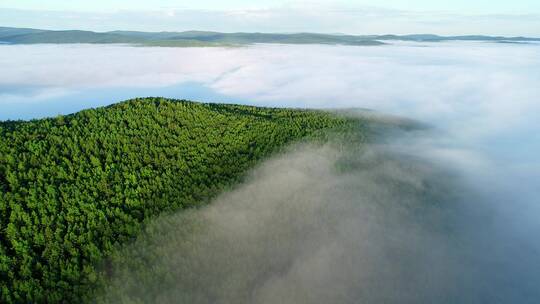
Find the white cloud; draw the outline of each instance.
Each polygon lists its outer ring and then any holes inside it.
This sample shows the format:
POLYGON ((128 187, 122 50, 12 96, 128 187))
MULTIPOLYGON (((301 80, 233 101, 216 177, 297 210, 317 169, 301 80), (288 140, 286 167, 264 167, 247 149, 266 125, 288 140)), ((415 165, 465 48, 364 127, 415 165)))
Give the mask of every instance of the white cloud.
POLYGON ((236 48, 154 48, 119 46, 71 45, 0 46, 0 65, 4 69, 0 76, 0 88, 17 87, 20 94, 25 86, 37 90, 53 89, 76 90, 123 87, 145 88, 169 86, 189 82, 199 82, 220 94, 261 104, 315 107, 366 107, 434 122, 445 127, 466 130, 463 134, 473 138, 507 132, 526 125, 535 119, 531 116, 540 110, 537 98, 540 94, 540 48, 536 45, 507 45, 484 43, 466 43, 457 42, 428 44, 406 43, 377 47, 310 46, 261 45, 236 48))
POLYGON ((0 76, 0 84, 7 85, 49 86, 74 88, 115 87, 121 86, 138 87, 164 86, 187 81, 207 81, 232 67, 231 63, 226 60, 228 50, 199 49, 143 48, 120 46, 64 45, 40 45, 38 46, 2 46, 0 64, 3 68, 3 72, 0 76))

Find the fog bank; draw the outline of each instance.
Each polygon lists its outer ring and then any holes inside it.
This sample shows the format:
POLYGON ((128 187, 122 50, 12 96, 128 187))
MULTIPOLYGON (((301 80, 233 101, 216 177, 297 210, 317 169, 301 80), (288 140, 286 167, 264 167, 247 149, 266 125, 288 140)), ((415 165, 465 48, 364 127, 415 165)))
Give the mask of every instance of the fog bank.
MULTIPOLYGON (((398 164, 390 159, 380 161, 379 152, 367 151, 353 160, 347 159, 347 168, 340 172, 335 163, 345 156, 329 146, 321 148, 305 147, 267 162, 250 176, 249 182, 215 200, 210 206, 201 210, 182 212, 174 216, 161 219, 149 229, 150 233, 120 256, 134 257, 132 263, 149 258, 150 262, 141 272, 133 271, 136 267, 128 264, 110 291, 147 302, 164 303, 356 303, 360 300, 402 299, 406 300, 431 299, 444 290, 445 270, 453 272, 455 267, 447 267, 446 263, 456 263, 446 258, 450 243, 436 237, 440 233, 423 226, 422 214, 431 212, 416 201, 427 191, 423 188, 432 170, 413 165, 398 164), (349 169, 356 165, 372 167, 367 170, 349 169)), ((433 227, 442 230, 446 229, 444 225, 433 227)))
MULTIPOLYGON (((410 149, 389 142, 359 146, 345 145, 301 146, 268 161, 251 173, 247 182, 220 196, 208 206, 198 210, 190 210, 156 220, 136 242, 119 253, 112 265, 113 283, 104 297, 111 303, 126 299, 151 303, 510 303, 532 303, 540 297, 540 293, 535 287, 540 281, 540 265, 536 259, 537 244, 523 252, 513 237, 520 235, 511 227, 508 235, 500 234, 498 221, 504 219, 490 201, 491 197, 463 182, 464 172, 454 156, 444 157, 432 151, 410 153, 410 149)), ((410 144, 420 147, 427 134, 399 134, 407 137, 410 144)), ((447 150, 445 154, 450 155, 456 151, 447 150)))

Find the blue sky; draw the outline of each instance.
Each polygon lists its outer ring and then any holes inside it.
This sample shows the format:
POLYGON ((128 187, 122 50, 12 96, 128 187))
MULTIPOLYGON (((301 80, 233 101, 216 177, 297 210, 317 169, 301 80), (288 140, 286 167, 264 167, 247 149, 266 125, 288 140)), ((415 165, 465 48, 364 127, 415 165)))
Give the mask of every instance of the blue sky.
POLYGON ((118 1, 98 0, 91 1, 83 0, 73 0, 69 1, 61 0, 3 0, 0 6, 4 8, 35 9, 44 10, 48 9, 57 10, 84 10, 99 11, 121 9, 137 9, 174 8, 205 9, 227 10, 225 9, 267 8, 302 4, 306 6, 331 5, 349 7, 367 6, 420 11, 433 10, 440 10, 467 13, 525 13, 540 12, 540 1, 534 0, 517 0, 511 1, 495 0, 460 0, 444 1, 422 0, 350 0, 334 1, 330 0, 320 1, 261 0, 230 0, 226 1, 220 0, 181 1, 167 0, 156 0, 152 1, 140 0, 122 0, 118 1))
POLYGON ((416 0, 343 0, 339 1, 241 0, 209 0, 187 1, 157 0, 152 1, 132 0, 109 1, 105 0, 84 1, 80 0, 3 0, 0 4, 0 26, 32 27, 52 29, 85 29, 101 31, 123 29, 156 31, 165 30, 183 30, 198 29, 205 30, 238 31, 291 32, 301 31, 324 32, 338 32, 360 34, 394 33, 398 34, 415 33, 516 35, 540 36, 540 0, 516 0, 512 1, 492 0, 464 0, 442 1, 416 0))

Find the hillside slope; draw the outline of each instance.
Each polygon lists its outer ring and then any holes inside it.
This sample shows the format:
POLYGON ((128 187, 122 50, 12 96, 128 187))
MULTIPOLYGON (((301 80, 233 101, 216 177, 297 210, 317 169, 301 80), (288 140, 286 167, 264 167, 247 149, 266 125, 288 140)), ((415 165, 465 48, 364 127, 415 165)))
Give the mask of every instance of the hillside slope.
POLYGON ((305 138, 324 138, 326 130, 363 126, 361 121, 337 116, 326 112, 216 104, 206 104, 159 98, 146 98, 132 100, 107 107, 82 111, 75 114, 25 122, 0 122, 0 303, 77 303, 88 300, 88 295, 99 283, 98 266, 107 255, 136 236, 147 221, 160 214, 200 205, 239 180, 259 160, 292 142, 305 138))

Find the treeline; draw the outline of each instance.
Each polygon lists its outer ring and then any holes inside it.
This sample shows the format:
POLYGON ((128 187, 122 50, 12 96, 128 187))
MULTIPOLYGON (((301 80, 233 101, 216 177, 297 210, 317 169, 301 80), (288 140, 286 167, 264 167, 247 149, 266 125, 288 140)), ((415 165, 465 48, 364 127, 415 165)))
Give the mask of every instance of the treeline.
POLYGON ((0 303, 77 303, 89 301, 91 293, 106 275, 107 267, 102 267, 106 256, 136 236, 146 222, 159 214, 200 205, 239 180, 255 162, 292 142, 304 138, 325 138, 328 130, 350 128, 356 121, 320 111, 253 107, 249 106, 193 103, 189 101, 158 98, 145 98, 132 100, 107 107, 82 111, 75 114, 40 120, 0 122, 0 303))

